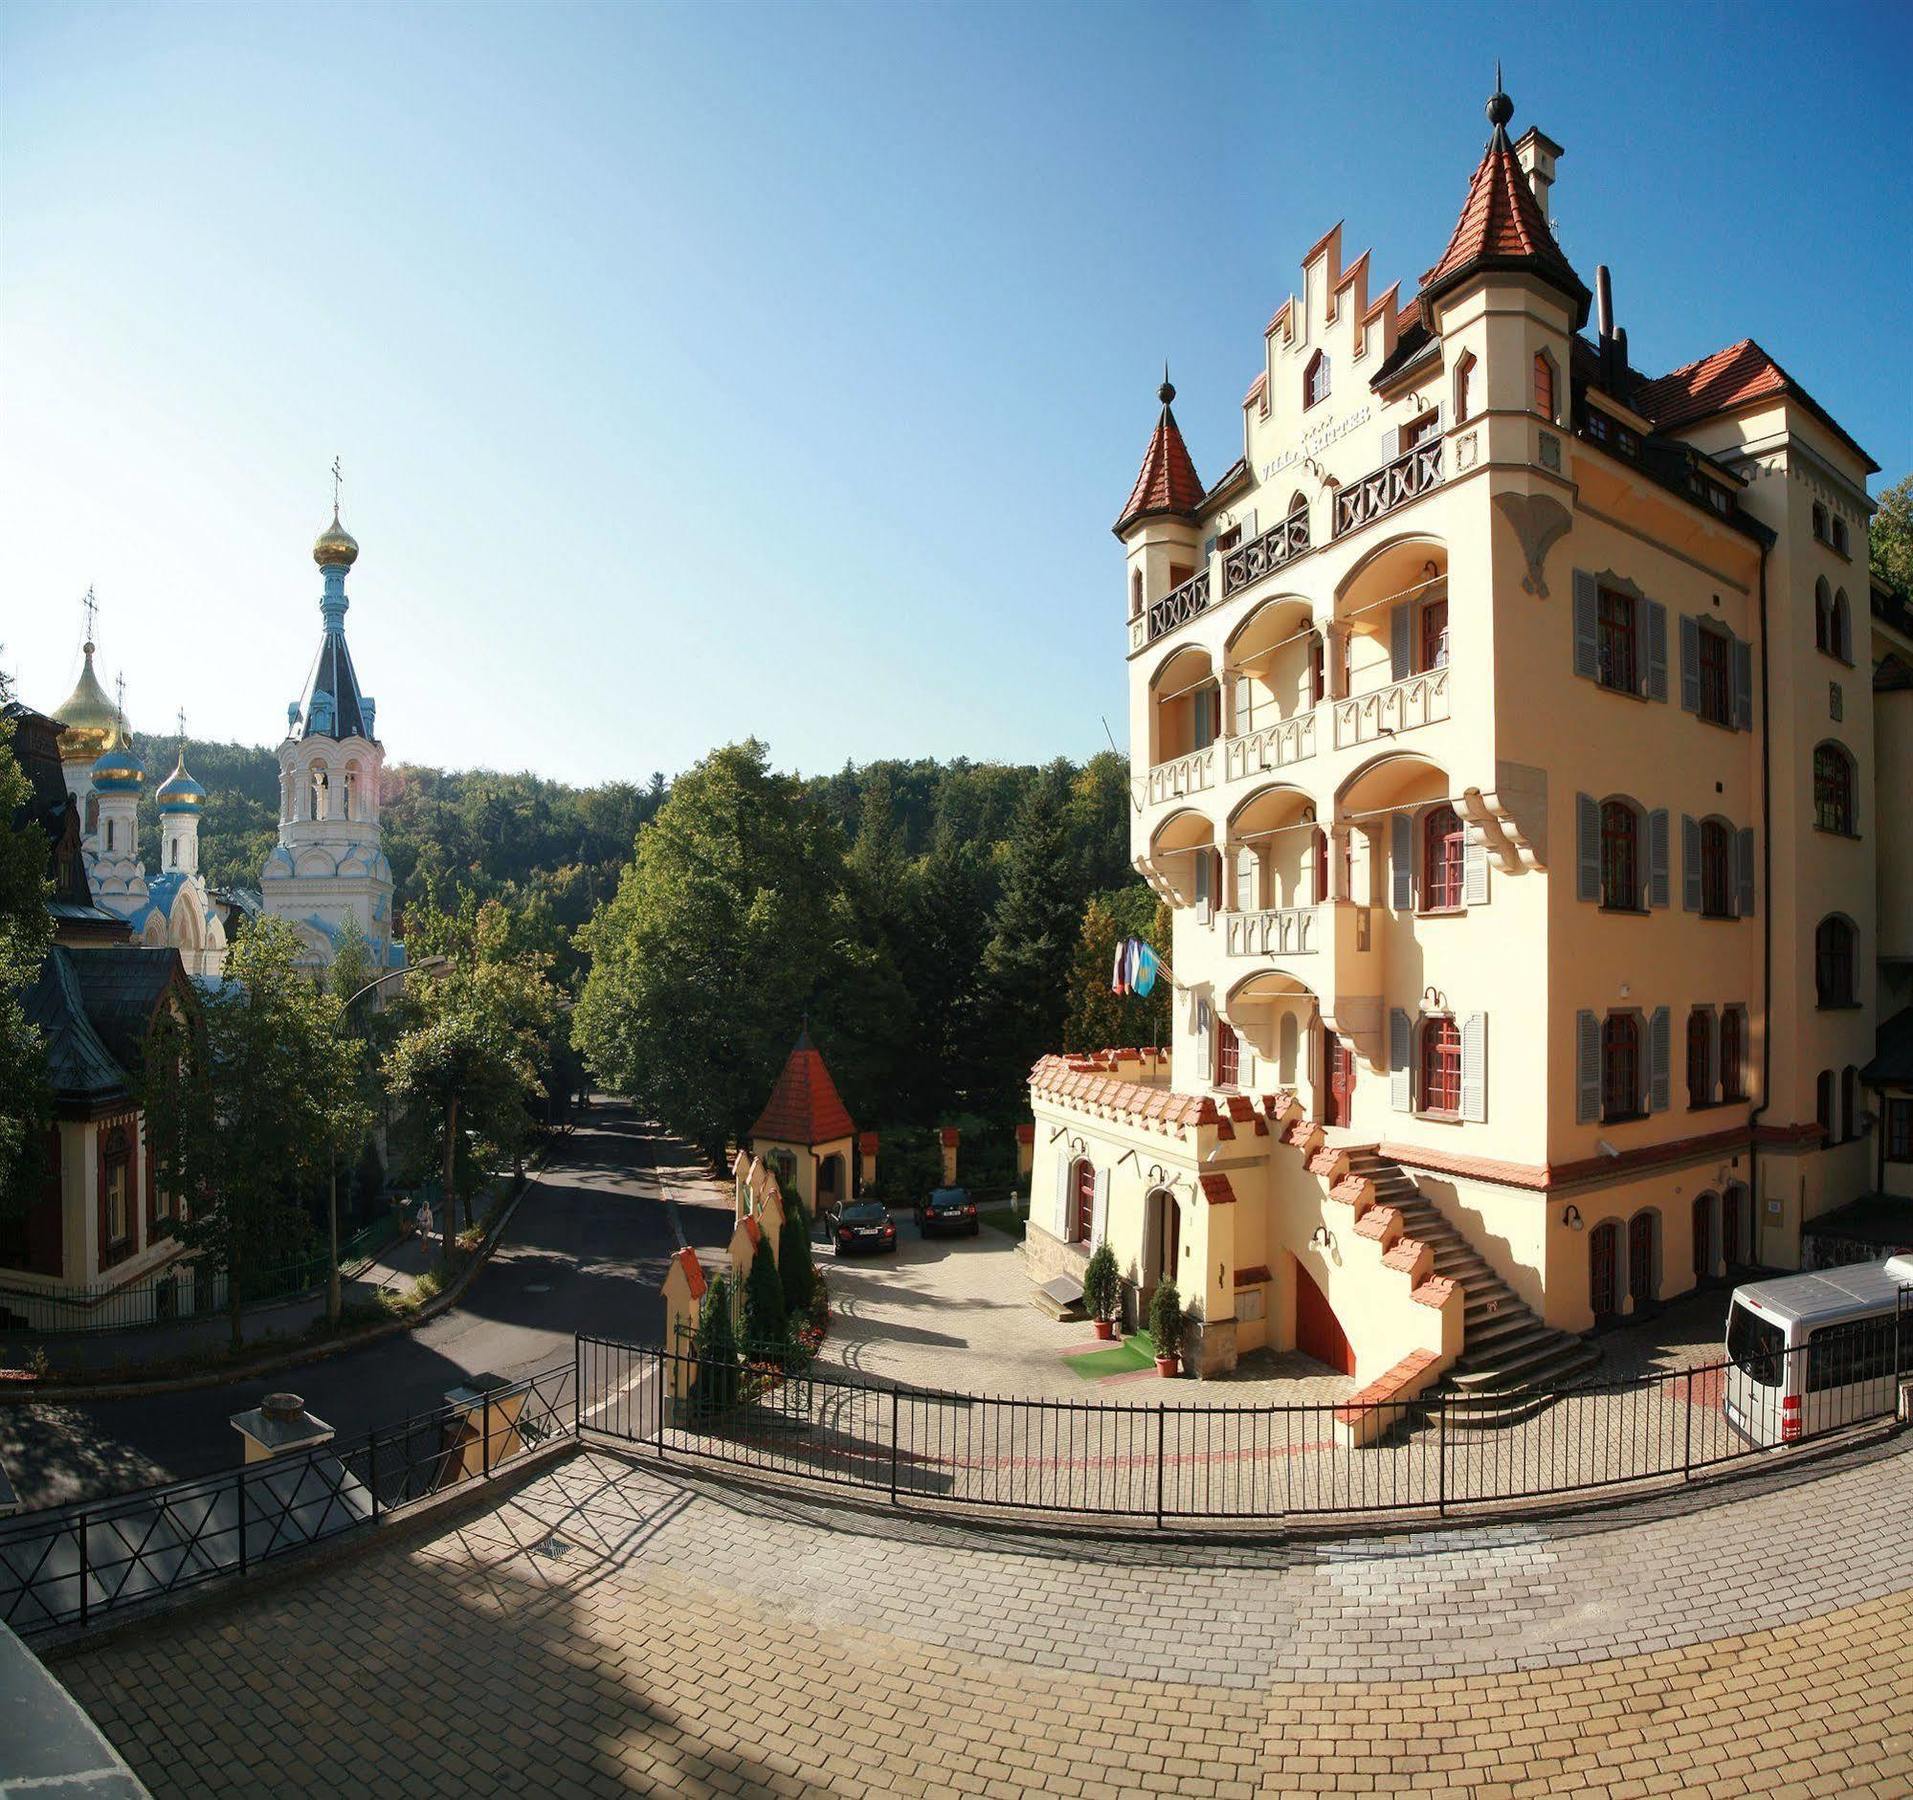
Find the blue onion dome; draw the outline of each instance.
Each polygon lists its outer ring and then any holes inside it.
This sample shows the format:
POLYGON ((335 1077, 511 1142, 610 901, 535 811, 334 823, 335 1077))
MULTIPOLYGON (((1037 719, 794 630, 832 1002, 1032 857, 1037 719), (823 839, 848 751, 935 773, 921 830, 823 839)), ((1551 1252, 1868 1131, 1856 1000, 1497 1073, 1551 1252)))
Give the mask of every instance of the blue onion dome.
POLYGON ((98 791, 137 792, 143 781, 143 768, 129 747, 117 747, 107 751, 91 765, 92 786, 98 791))
POLYGON ((204 805, 207 797, 204 788, 185 770, 182 747, 174 771, 155 791, 155 798, 159 811, 164 813, 198 812, 204 805))
POLYGON ((352 567, 359 553, 357 541, 341 526, 336 505, 333 520, 315 541, 313 552, 315 563, 322 568, 330 566, 352 567))

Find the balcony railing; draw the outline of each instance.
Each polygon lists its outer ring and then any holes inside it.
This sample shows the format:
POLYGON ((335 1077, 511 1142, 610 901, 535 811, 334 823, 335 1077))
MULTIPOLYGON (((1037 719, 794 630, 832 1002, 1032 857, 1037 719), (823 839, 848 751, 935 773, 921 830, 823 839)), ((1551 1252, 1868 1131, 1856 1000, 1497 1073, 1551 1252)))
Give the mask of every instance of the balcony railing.
POLYGON ((1209 789, 1216 784, 1216 765, 1219 746, 1213 744, 1183 756, 1151 766, 1138 780, 1141 800, 1146 807, 1153 807, 1209 789))
POLYGON ((1411 450, 1334 495, 1333 532, 1337 539, 1419 498, 1442 481, 1442 441, 1438 438, 1411 450))
POLYGON ((1283 957, 1316 953, 1318 909, 1312 905, 1227 914, 1226 949, 1231 957, 1283 957))
POLYGON ((1148 616, 1148 637, 1150 642, 1186 623, 1208 608, 1211 598, 1211 583, 1208 569, 1204 568, 1150 606, 1148 616))
POLYGON ((1299 510, 1246 543, 1226 552, 1223 561, 1223 590, 1226 599, 1264 576, 1282 567, 1310 547, 1308 514, 1299 510))
POLYGON ((1316 753, 1316 712, 1312 709, 1254 732, 1225 740, 1225 781, 1232 782, 1312 758, 1316 753))
POLYGON ((1336 749, 1371 741, 1449 718, 1449 669, 1445 666, 1412 676, 1380 689, 1334 701, 1333 736, 1336 749))

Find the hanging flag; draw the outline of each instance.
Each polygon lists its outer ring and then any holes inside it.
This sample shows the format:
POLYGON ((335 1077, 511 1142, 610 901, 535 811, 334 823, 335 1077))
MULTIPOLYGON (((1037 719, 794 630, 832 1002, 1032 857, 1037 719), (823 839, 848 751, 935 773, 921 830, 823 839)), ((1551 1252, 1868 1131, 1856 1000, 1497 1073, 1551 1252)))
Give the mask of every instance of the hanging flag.
POLYGON ((1128 945, 1120 942, 1116 947, 1112 969, 1111 992, 1120 996, 1126 992, 1127 955, 1128 945))
POLYGON ((1138 940, 1131 938, 1125 942, 1126 970, 1125 981, 1128 992, 1134 993, 1139 967, 1139 954, 1140 946, 1138 940))
POLYGON ((1131 985, 1134 992, 1141 997, 1147 997, 1152 990, 1161 965, 1158 957, 1151 947, 1145 943, 1135 943, 1134 947, 1138 953, 1136 972, 1131 985))

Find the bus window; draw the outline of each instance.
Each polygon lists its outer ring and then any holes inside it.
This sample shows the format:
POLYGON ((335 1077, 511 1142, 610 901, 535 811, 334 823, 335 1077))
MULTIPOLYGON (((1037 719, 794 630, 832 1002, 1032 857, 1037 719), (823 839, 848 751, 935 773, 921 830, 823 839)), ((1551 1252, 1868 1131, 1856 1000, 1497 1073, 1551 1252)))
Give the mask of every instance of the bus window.
POLYGON ((1736 1304, 1729 1317, 1726 1347, 1731 1360, 1750 1380, 1762 1387, 1778 1386, 1784 1345, 1783 1334, 1777 1325, 1760 1318, 1744 1306, 1736 1304))
POLYGON ((1849 1320, 1815 1329, 1808 1340, 1807 1392, 1817 1392, 1882 1378, 1893 1373, 1895 1327, 1891 1317, 1876 1317, 1849 1320))

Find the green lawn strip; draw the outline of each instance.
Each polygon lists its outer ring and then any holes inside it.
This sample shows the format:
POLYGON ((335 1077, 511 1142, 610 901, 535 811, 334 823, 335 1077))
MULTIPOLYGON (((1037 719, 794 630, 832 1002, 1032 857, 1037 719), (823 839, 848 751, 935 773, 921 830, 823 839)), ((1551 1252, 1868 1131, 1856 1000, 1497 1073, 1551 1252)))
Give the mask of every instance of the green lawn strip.
POLYGON ((1001 1206, 981 1210, 979 1216, 981 1223, 1020 1242, 1024 1235, 1024 1220, 1011 1206, 1001 1206))
POLYGON ((1146 1332, 1139 1332, 1119 1344, 1113 1344, 1109 1349, 1075 1355, 1063 1359, 1072 1373, 1085 1380, 1098 1380, 1114 1375, 1131 1373, 1153 1366, 1155 1358, 1153 1342, 1146 1332))

